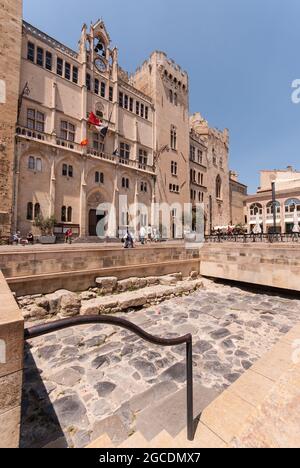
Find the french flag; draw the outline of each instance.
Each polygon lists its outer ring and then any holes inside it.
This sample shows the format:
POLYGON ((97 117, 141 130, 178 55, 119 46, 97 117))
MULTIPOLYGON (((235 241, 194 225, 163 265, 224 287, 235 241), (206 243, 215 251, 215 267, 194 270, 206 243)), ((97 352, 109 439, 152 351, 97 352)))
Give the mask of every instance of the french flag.
POLYGON ((92 111, 89 116, 88 123, 90 125, 94 126, 98 131, 103 138, 105 138, 108 132, 108 125, 104 125, 102 121, 98 119, 94 113, 92 111))

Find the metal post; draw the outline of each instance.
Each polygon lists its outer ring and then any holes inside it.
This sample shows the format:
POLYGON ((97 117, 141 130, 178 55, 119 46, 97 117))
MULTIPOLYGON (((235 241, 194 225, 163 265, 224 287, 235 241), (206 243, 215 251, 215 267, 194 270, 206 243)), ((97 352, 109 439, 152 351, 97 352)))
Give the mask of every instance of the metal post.
POLYGON ((189 441, 194 441, 194 426, 193 403, 193 364, 192 341, 192 336, 188 342, 187 340, 186 348, 187 370, 187 436, 189 441))
POLYGON ((277 215, 276 217, 276 197, 275 182, 272 182, 272 198, 273 216, 273 231, 274 237, 274 239, 277 231, 276 226, 277 215))

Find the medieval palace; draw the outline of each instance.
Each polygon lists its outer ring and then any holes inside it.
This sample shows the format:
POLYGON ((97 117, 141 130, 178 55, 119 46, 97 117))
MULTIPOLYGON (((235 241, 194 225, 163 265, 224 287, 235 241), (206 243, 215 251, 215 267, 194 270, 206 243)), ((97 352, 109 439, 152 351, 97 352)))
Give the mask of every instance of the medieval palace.
MULTIPOLYGON (((244 222, 243 205, 246 190, 229 171, 229 130, 220 131, 210 127, 200 114, 189 116, 189 75, 162 52, 156 50, 134 74, 129 76, 118 64, 118 48, 111 48, 111 39, 103 21, 82 28, 78 50, 74 51, 22 20, 21 1, 17 0, 13 5, 6 0, 2 19, 1 41, 4 46, 0 54, 4 75, 1 79, 1 116, 0 228, 2 236, 18 229, 23 234, 36 231, 35 220, 38 216, 55 217, 57 234, 70 226, 76 234, 84 238, 96 235, 96 227, 100 216, 97 208, 100 203, 112 203, 118 213, 120 195, 126 195, 130 205, 142 204, 148 208, 136 213, 122 211, 120 229, 130 228, 136 230, 153 223, 152 202, 165 203, 172 207, 170 215, 175 217, 176 205, 188 203, 203 203, 205 208, 205 224, 207 233, 214 227, 244 222), (108 129, 105 138, 88 122, 91 113, 108 129)), ((178 237, 175 222, 169 237, 178 237)))

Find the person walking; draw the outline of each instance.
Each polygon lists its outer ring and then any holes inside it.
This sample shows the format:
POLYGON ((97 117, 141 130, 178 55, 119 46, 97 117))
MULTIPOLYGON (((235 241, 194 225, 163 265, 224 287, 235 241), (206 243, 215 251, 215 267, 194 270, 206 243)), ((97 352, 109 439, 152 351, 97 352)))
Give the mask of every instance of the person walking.
POLYGON ((151 244, 152 240, 152 228, 150 224, 147 229, 147 232, 148 242, 150 242, 151 244))
POLYGON ((125 239, 124 249, 125 247, 125 249, 134 248, 134 244, 133 239, 129 231, 129 229, 127 229, 127 232, 124 239, 125 239))
POLYGON ((140 241, 142 245, 145 245, 146 231, 145 227, 143 225, 140 230, 140 241))
POLYGON ((67 230, 65 234, 65 243, 67 243, 71 245, 72 244, 72 240, 73 232, 71 228, 67 230))

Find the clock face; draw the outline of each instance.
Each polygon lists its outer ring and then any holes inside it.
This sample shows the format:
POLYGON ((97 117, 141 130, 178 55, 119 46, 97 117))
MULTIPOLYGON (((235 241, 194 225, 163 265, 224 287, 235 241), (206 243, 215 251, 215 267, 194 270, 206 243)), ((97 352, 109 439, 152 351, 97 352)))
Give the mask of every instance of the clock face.
POLYGON ((95 65, 97 69, 101 72, 103 72, 107 70, 107 67, 105 61, 101 60, 103 59, 97 58, 95 61, 95 65))

